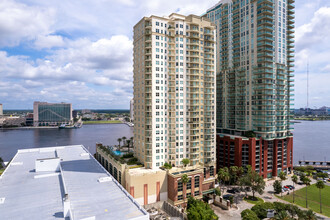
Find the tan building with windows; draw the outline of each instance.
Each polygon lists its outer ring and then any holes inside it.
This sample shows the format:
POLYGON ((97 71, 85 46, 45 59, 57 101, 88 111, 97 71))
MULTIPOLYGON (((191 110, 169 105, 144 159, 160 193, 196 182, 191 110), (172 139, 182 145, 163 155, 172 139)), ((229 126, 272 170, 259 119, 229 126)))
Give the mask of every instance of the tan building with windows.
POLYGON ((189 158, 192 165, 211 166, 215 164, 215 62, 215 28, 209 19, 193 15, 185 16, 174 13, 167 17, 152 16, 141 19, 134 27, 134 141, 136 157, 144 164, 146 168, 156 169, 162 166, 167 162, 176 167, 182 165, 182 158, 189 158))
POLYGON ((185 16, 174 13, 165 17, 152 16, 142 18, 134 27, 134 104, 133 108, 134 116, 134 155, 144 166, 129 166, 123 162, 119 164, 114 162, 108 149, 103 149, 107 154, 102 153, 97 147, 97 158, 140 204, 150 204, 164 199, 174 205, 183 205, 189 195, 201 198, 206 193, 213 192, 215 177, 215 78, 215 56, 216 52, 215 37, 215 27, 209 19, 193 15, 185 16), (181 179, 185 173, 190 180, 190 184, 182 184, 181 179), (187 167, 183 167, 182 160, 187 157, 191 162, 187 167), (167 163, 174 167, 169 170, 162 168, 167 163), (113 172, 116 167, 117 173, 113 172))
POLYGON ((107 171, 124 187, 139 204, 144 205, 154 203, 160 201, 167 201, 173 205, 184 205, 187 201, 188 196, 193 196, 196 198, 201 199, 204 193, 205 194, 213 192, 216 175, 215 177, 215 168, 212 166, 208 168, 204 168, 199 165, 183 167, 174 167, 171 169, 167 170, 163 168, 159 169, 148 169, 138 164, 130 165, 113 157, 110 153, 110 149, 99 144, 96 147, 96 158, 107 171), (186 185, 181 182, 181 178, 183 174, 187 174, 189 181, 186 185))

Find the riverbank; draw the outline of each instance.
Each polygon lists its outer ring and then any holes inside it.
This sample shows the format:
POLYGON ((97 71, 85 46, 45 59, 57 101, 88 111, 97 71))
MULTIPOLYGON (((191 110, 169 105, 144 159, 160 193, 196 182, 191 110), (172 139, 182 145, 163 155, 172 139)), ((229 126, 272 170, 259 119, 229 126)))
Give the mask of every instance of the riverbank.
POLYGON ((119 120, 114 120, 110 121, 83 121, 84 124, 122 124, 123 122, 119 120))
POLYGON ((31 126, 28 126, 24 127, 12 127, 4 128, 0 128, 0 130, 15 130, 19 129, 23 130, 34 129, 58 129, 58 126, 41 126, 37 127, 31 126))
POLYGON ((330 120, 330 117, 305 117, 303 118, 294 118, 294 120, 301 121, 326 121, 330 120))

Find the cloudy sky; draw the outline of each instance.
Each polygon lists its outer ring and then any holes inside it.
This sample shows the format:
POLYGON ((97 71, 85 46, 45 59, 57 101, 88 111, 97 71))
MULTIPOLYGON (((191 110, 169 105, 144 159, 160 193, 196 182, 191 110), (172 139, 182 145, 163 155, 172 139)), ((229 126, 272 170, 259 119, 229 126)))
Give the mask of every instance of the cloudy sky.
MULTIPOLYGON (((133 90, 132 77, 132 33, 133 27, 143 16, 158 15, 168 15, 173 12, 201 15, 210 7, 216 4, 218 0, 201 1, 197 0, 80 0, 60 1, 30 0, 0 0, 0 103, 4 104, 4 109, 32 109, 32 103, 36 100, 52 102, 72 102, 75 109, 89 108, 96 109, 128 109, 133 90)), ((330 0, 296 0, 296 46, 295 107, 306 107, 306 65, 308 60, 310 68, 310 107, 330 106, 330 0)))

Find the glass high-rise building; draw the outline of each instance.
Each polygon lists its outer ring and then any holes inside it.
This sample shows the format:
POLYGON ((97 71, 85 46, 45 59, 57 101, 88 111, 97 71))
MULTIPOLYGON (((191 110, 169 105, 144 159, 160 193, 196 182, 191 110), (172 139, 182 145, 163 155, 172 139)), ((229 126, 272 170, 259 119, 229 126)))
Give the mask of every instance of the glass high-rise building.
POLYGON ((290 171, 292 167, 292 136, 290 124, 290 108, 292 104, 294 55, 294 0, 223 0, 207 11, 206 16, 216 25, 217 33, 217 129, 218 136, 217 147, 218 167, 235 165, 242 166, 249 164, 265 177, 277 176, 280 171, 290 171))
POLYGON ((37 126, 60 125, 58 124, 65 123, 71 123, 73 118, 72 117, 72 104, 68 103, 56 103, 38 102, 34 102, 33 108, 34 118, 34 125, 37 126))

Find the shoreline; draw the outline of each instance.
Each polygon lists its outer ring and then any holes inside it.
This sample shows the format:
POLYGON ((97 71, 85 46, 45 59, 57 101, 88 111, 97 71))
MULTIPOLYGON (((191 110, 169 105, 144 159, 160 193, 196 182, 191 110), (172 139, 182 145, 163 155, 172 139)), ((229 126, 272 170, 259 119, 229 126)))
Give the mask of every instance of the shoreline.
POLYGON ((47 126, 42 126, 36 127, 30 126, 32 127, 14 127, 4 128, 0 128, 0 130, 17 130, 15 129, 19 130, 23 130, 34 129, 59 129, 59 127, 47 126))

